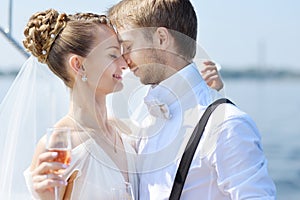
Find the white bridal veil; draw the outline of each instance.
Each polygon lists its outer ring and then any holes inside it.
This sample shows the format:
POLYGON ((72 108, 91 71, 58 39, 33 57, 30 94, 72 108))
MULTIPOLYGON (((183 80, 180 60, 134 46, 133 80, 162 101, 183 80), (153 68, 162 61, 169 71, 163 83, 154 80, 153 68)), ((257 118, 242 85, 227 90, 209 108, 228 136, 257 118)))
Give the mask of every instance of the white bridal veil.
POLYGON ((30 195, 27 188, 23 174, 26 168, 30 165, 36 144, 40 137, 45 133, 46 129, 52 125, 62 116, 67 113, 69 100, 69 91, 62 81, 50 71, 47 65, 39 63, 35 57, 31 56, 23 65, 19 73, 5 97, 0 105, 0 199, 4 199, 8 200, 15 199, 31 199, 30 195))

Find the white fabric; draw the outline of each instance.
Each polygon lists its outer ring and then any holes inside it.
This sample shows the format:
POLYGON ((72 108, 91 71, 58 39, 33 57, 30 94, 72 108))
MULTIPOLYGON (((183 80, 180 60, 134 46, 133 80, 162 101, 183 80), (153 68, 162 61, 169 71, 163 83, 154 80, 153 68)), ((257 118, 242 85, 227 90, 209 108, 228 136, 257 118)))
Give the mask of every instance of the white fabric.
MULTIPOLYGON (((112 195, 111 188, 116 188, 121 186, 125 181, 124 177, 115 164, 102 148, 92 139, 88 139, 88 140, 78 146, 72 150, 71 157, 71 165, 67 169, 65 175, 66 179, 76 170, 79 172, 74 182, 73 189, 71 196, 71 200, 94 199, 112 199, 112 195)), ((135 199, 138 199, 138 195, 137 190, 138 186, 135 163, 136 155, 135 150, 128 143, 124 142, 124 146, 127 153, 127 157, 129 182, 132 186, 135 199)), ((31 182, 29 169, 27 169, 25 173, 28 184, 29 189, 33 191, 31 182)))
MULTIPOLYGON (((248 115, 241 111, 237 107, 230 105, 222 105, 215 110, 210 119, 204 133, 194 157, 185 184, 181 198, 182 200, 205 199, 209 200, 246 199, 275 199, 276 190, 273 182, 269 176, 267 170, 267 162, 262 149, 260 135, 254 123, 248 115)), ((150 90, 148 95, 157 98, 159 102, 163 102, 168 105, 169 111, 172 116, 169 120, 150 116, 145 121, 153 123, 144 130, 141 130, 140 135, 145 137, 140 141, 138 149, 139 157, 140 199, 145 200, 153 200, 168 199, 170 194, 175 176, 180 160, 182 154, 189 137, 194 129, 205 109, 215 99, 220 97, 211 89, 206 84, 199 73, 195 64, 191 64, 180 71, 176 74, 150 90)))
POLYGON ((46 65, 40 63, 32 56, 24 63, 18 75, 0 105, 0 182, 0 199, 14 200, 15 199, 31 199, 31 196, 26 187, 23 171, 30 165, 35 147, 37 142, 49 126, 53 125, 57 120, 67 112, 69 99, 69 92, 64 85, 62 81, 53 74, 46 65))
POLYGON ((169 109, 167 104, 161 102, 157 99, 153 98, 153 97, 149 95, 145 97, 145 100, 149 113, 153 116, 168 119, 169 119, 173 116, 170 115, 169 109))

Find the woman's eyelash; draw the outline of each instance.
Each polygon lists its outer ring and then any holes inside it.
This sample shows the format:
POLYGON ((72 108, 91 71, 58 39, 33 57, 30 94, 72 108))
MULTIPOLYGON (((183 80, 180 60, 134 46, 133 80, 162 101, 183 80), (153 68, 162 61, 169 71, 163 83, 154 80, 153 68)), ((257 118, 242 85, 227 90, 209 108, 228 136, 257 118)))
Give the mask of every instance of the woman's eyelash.
POLYGON ((110 57, 116 59, 114 58, 118 58, 118 56, 113 54, 109 54, 110 57))

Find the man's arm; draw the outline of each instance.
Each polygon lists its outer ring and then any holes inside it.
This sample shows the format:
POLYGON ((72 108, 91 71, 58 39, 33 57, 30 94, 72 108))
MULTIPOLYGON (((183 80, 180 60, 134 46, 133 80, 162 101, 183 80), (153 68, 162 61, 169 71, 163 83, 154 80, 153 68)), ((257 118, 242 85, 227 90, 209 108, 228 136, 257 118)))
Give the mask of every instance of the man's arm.
POLYGON ((267 161, 263 152, 260 135, 253 121, 246 115, 244 117, 232 119, 229 120, 223 124, 223 128, 219 139, 213 160, 213 164, 218 175, 218 186, 225 194, 229 194, 231 198, 236 200, 243 199, 276 199, 276 189, 272 180, 268 174, 267 165, 267 161))

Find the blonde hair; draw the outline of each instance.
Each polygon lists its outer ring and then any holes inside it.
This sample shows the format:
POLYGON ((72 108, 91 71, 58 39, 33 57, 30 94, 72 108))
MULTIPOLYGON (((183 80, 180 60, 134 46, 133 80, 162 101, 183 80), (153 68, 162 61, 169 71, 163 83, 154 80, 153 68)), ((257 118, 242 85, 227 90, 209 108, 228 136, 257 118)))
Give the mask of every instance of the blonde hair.
POLYGON ((99 26, 96 25, 109 23, 108 19, 103 15, 99 15, 91 13, 78 13, 74 15, 68 15, 64 13, 59 13, 53 9, 49 9, 42 12, 38 12, 31 16, 24 31, 25 38, 23 42, 24 47, 36 57, 37 57, 40 62, 47 64, 51 71, 61 78, 68 87, 72 88, 74 81, 68 72, 67 67, 65 66, 67 55, 71 53, 84 57, 86 57, 95 45, 96 34, 96 30, 99 26))
MULTIPOLYGON (((179 54, 183 56, 188 60, 192 59, 195 55, 196 51, 197 27, 197 17, 194 8, 189 0, 123 0, 108 10, 108 15, 114 25, 118 28, 126 28, 126 26, 131 26, 131 28, 156 27, 164 27, 169 29, 171 34, 174 36, 177 43, 177 50, 179 54)), ((150 38, 149 35, 154 33, 150 31, 150 33, 145 33, 145 39, 150 38)))

